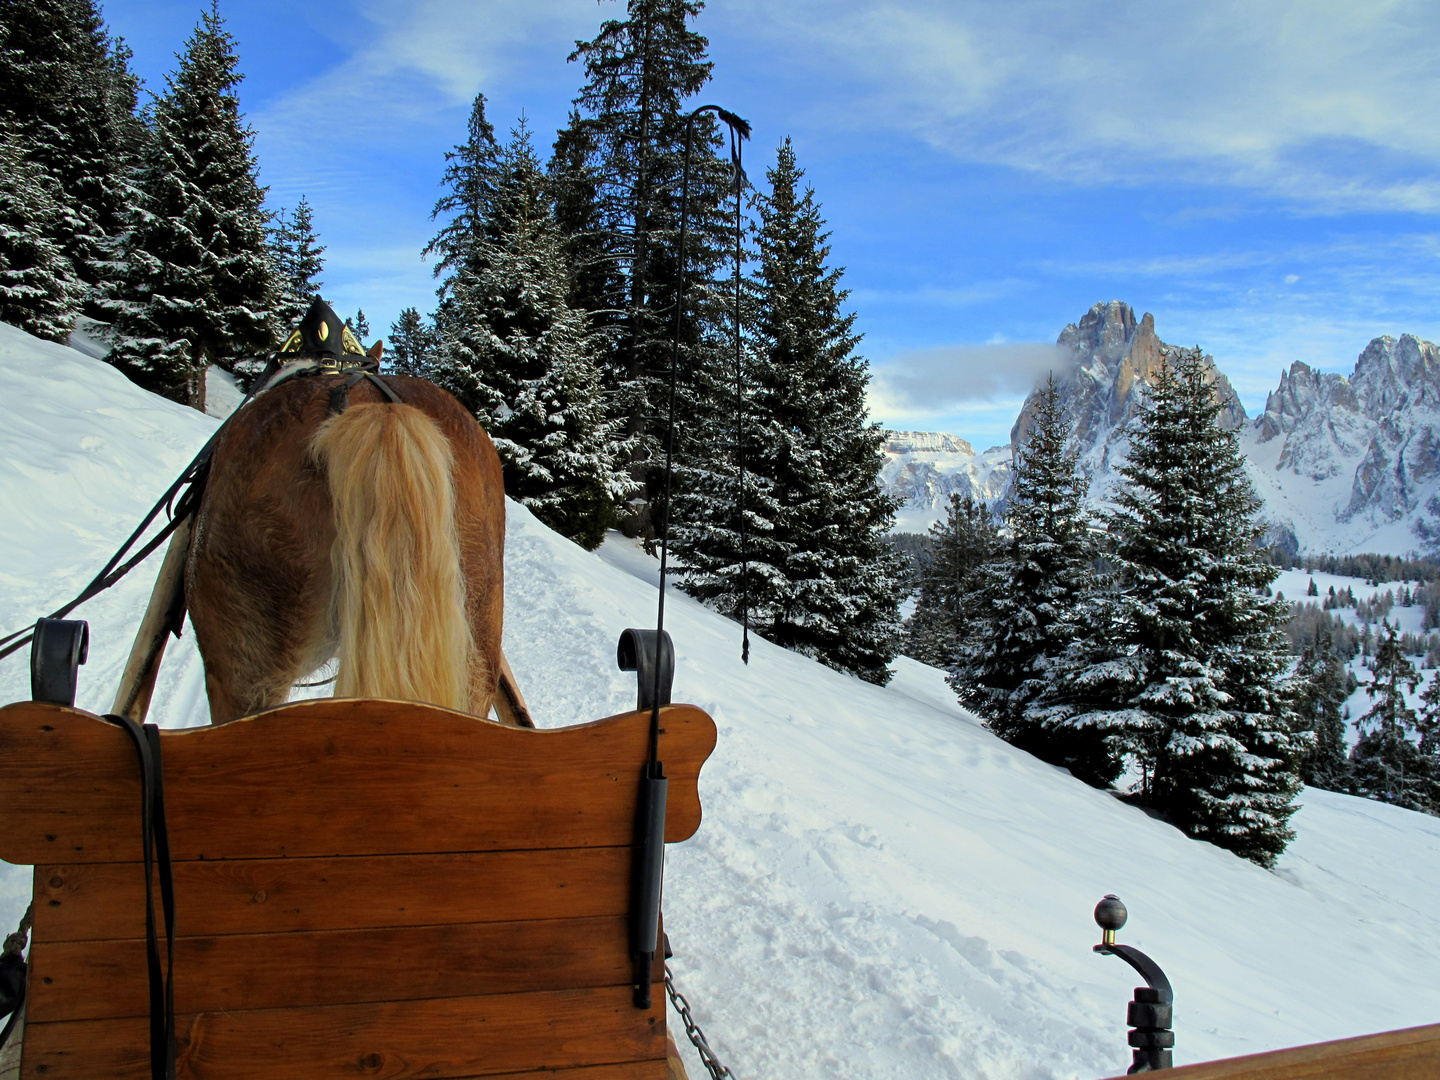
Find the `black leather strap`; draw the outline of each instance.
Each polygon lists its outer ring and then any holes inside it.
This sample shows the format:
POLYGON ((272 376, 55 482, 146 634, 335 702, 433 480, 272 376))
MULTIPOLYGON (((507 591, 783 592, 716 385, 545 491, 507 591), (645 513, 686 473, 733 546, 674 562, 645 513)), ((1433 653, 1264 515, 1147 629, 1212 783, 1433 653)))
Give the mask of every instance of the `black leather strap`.
POLYGON ((151 1080, 175 1080, 176 1063, 173 981, 174 922, 173 879, 164 810, 163 779, 159 730, 155 725, 140 725, 128 717, 111 714, 103 718, 125 730, 136 749, 142 780, 141 824, 146 902, 146 942, 150 1005, 151 1080), (163 972, 160 960, 154 904, 155 865, 157 860, 166 940, 167 964, 163 972))

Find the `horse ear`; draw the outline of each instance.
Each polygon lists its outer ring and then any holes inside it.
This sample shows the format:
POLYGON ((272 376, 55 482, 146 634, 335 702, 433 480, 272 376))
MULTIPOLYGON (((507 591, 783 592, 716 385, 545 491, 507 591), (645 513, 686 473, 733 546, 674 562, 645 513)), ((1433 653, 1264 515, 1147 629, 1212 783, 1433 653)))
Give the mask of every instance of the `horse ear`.
POLYGON ((381 358, 383 350, 383 339, 377 339, 368 351, 367 354, 370 358, 378 362, 381 358))

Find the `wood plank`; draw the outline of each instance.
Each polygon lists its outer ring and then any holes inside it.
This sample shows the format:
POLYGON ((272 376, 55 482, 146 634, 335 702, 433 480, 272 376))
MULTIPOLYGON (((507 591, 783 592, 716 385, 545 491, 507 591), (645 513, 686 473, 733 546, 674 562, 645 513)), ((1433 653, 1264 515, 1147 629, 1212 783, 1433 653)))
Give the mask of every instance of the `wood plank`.
MULTIPOLYGON (((485 1080, 667 1080, 668 1075, 665 1061, 641 1061, 632 1063, 554 1070, 531 1070, 517 1073, 491 1074, 485 1080)), ((472 1080, 472 1078, 457 1078, 457 1080, 472 1080)))
MULTIPOLYGON (((359 1076, 437 1080, 638 1061, 665 1061, 664 986, 654 987, 654 1006, 646 1013, 634 1008, 629 987, 513 994, 434 1001, 332 1006, 305 1009, 193 1014, 177 1017, 178 1043, 177 1078, 193 1080, 326 1080, 359 1076)), ((28 1025, 22 1076, 26 1080, 141 1080, 148 1075, 148 1021, 142 1018, 28 1025)), ((281 963, 275 977, 285 977, 281 963)))
MULTIPOLYGON (((565 729, 519 730, 422 704, 361 699, 325 699, 298 703, 222 726, 163 732, 165 778, 172 850, 177 859, 268 858, 628 845, 632 840, 639 771, 646 754, 649 715, 639 711, 565 729)), ((111 862, 138 859, 138 772, 133 751, 122 730, 79 710, 30 702, 0 708, 0 808, 0 857, 12 863, 111 862)), ((698 771, 715 744, 715 723, 698 708, 678 705, 662 709, 661 753, 670 779, 666 840, 673 843, 692 836, 700 822, 698 771)))
MULTIPOLYGON (((548 851, 262 860, 190 861, 173 864, 177 900, 176 931, 181 936, 270 933, 613 915, 629 911, 631 847, 561 849, 548 851)), ((50 942, 136 938, 144 936, 144 890, 142 870, 137 863, 84 863, 36 867, 34 917, 38 940, 50 942)))
POLYGON ((1178 1067, 1166 1074, 1176 1080, 1355 1080, 1433 1080, 1440 1075, 1440 1024, 1437 1024, 1178 1067))
MULTIPOLYGON (((176 1009, 197 1013, 479 996, 534 991, 629 985, 633 970, 628 951, 627 916, 396 928, 384 932, 340 931, 185 938, 177 941, 174 973, 176 1009)), ((37 943, 31 949, 30 978, 35 991, 28 1014, 32 1023, 148 1016, 146 961, 144 940, 37 943)), ((663 982, 663 959, 659 959, 651 978, 663 982)))

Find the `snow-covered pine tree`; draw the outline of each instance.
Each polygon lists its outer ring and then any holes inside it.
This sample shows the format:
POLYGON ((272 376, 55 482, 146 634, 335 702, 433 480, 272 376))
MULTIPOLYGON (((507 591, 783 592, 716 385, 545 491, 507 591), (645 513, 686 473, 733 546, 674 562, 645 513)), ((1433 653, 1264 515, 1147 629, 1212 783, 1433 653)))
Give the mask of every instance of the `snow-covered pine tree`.
POLYGON ((1089 484, 1076 470, 1077 454, 1066 449, 1071 431, 1052 374, 1041 394, 1033 428, 1017 452, 1006 519, 1010 534, 1001 557, 979 570, 975 594, 980 603, 949 680, 963 704, 985 718, 989 727, 1006 740, 1096 786, 1108 786, 1121 772, 1122 758, 1112 732, 1095 723, 1076 724, 1074 704, 1065 692, 1064 673, 1075 643, 1091 632, 1087 619, 1097 585, 1094 563, 1096 556, 1085 499, 1089 484))
POLYGON ((1314 637, 1306 641, 1294 670, 1296 728, 1297 732, 1311 732, 1313 737, 1301 760, 1301 778, 1305 784, 1333 791, 1347 791, 1350 782, 1343 706, 1350 692, 1344 663, 1336 653, 1332 633, 1327 625, 1318 625, 1314 637))
POLYGON ((602 541, 615 504, 629 489, 628 477, 617 470, 613 456, 615 422, 606 419, 591 335, 583 312, 569 306, 570 275, 561 234, 554 219, 545 177, 523 120, 500 154, 481 232, 484 237, 451 277, 439 353, 431 376, 470 408, 493 438, 504 468, 506 491, 548 525, 591 550, 602 541))
POLYGON ((297 325, 315 299, 320 296, 323 283, 319 278, 324 266, 323 255, 327 248, 319 243, 313 220, 313 210, 303 194, 294 211, 289 213, 282 209, 271 233, 271 245, 276 268, 276 309, 278 321, 283 333, 297 325))
POLYGON ((76 277, 56 235, 61 231, 56 220, 64 216, 58 187, 41 167, 28 158, 19 139, 0 128, 0 319, 36 336, 58 342, 67 341, 83 296, 84 286, 76 277))
POLYGON ((396 322, 392 323, 386 351, 388 368, 397 374, 428 378, 435 362, 437 343, 434 327, 427 324, 413 305, 402 310, 396 322))
POLYGON ((600 364, 611 417, 624 420, 632 474, 646 485, 644 508, 630 526, 641 531, 650 528, 650 507, 660 495, 669 370, 676 318, 681 320, 679 415, 693 417, 709 380, 695 373, 725 367, 725 287, 714 288, 716 274, 722 275, 733 238, 724 203, 732 182, 728 163, 720 159, 717 121, 708 113, 697 121, 690 189, 688 239, 683 264, 687 275, 685 312, 675 310, 681 260, 677 248, 686 129, 684 105, 709 81, 712 65, 706 58, 707 40, 689 28, 704 6, 699 0, 627 0, 625 18, 605 21, 594 39, 579 43, 569 59, 583 61, 586 77, 567 128, 559 133, 551 168, 576 264, 577 300, 603 335, 600 364))
POLYGON ((1102 596, 1094 621, 1110 628, 1107 646, 1070 671, 1069 682, 1080 699, 1077 722, 1124 725, 1128 745, 1144 775, 1137 797, 1190 835, 1230 849, 1262 865, 1270 865, 1292 835, 1287 824, 1298 788, 1297 759, 1286 681, 1285 603, 1261 595, 1277 574, 1259 547, 1258 502, 1245 475, 1237 435, 1221 426, 1207 359, 1197 350, 1181 350, 1163 360, 1133 435, 1117 510, 1107 517, 1120 591, 1102 596))
POLYGON ((904 626, 903 652, 910 657, 947 671, 953 670, 959 662, 962 644, 981 615, 978 588, 981 569, 1002 556, 1003 546, 995 519, 985 503, 952 491, 946 510, 946 519, 930 527, 916 573, 917 598, 915 610, 904 626))
POLYGON ((1433 756, 1426 754, 1408 737, 1416 732, 1420 719, 1408 703, 1406 694, 1415 692, 1420 675, 1400 645, 1397 628, 1382 619, 1382 635, 1377 637, 1374 655, 1369 665, 1372 676, 1365 687, 1372 701, 1370 709, 1355 722, 1360 737, 1351 754, 1352 790, 1357 794, 1414 810, 1431 811, 1437 809, 1431 800, 1434 777, 1433 756))
POLYGON ((146 197, 136 210, 126 254, 128 265, 115 325, 118 339, 109 359, 145 385, 203 411, 205 404, 205 372, 209 363, 231 368, 239 358, 270 350, 276 343, 274 267, 266 235, 267 218, 252 149, 253 133, 243 122, 235 90, 241 80, 234 43, 213 1, 188 40, 177 71, 167 78, 167 92, 155 103, 143 184, 146 197))
POLYGON ((445 221, 439 231, 422 252, 424 256, 437 256, 433 272, 440 281, 438 293, 442 306, 436 322, 442 321, 445 304, 457 275, 466 270, 472 277, 480 272, 481 244, 495 238, 490 226, 494 193, 499 177, 501 151, 486 115, 486 96, 480 92, 474 99, 467 125, 467 140, 446 153, 447 167, 441 182, 445 191, 434 207, 431 218, 445 221))
MULTIPOLYGON (((855 353, 854 314, 842 311, 848 292, 840 286, 842 270, 829 266, 828 235, 812 187, 799 188, 804 175, 787 138, 767 175, 771 192, 760 198, 753 354, 746 376, 752 394, 746 410, 747 468, 762 479, 746 502, 758 541, 753 608, 757 624, 772 642, 814 657, 832 667, 883 685, 898 644, 898 615, 903 562, 886 541, 897 503, 880 489, 882 433, 867 420, 864 398, 869 366, 855 353)), ((723 500, 709 512, 684 512, 678 500, 674 527, 677 559, 688 567, 687 586, 733 588, 733 576, 702 570, 698 554, 735 561, 733 530, 736 519, 732 487, 728 509, 723 500), (690 580, 698 572, 709 581, 690 580)), ((703 469, 723 455, 723 446, 698 446, 687 449, 687 469, 703 469)), ((733 436, 733 405, 722 409, 713 430, 733 436)))
POLYGON ((0 124, 18 140, 28 162, 42 170, 62 212, 35 219, 31 226, 34 244, 57 247, 73 278, 81 284, 80 294, 57 278, 57 291, 47 305, 69 305, 72 318, 81 305, 93 317, 105 317, 104 300, 119 282, 118 243, 125 230, 128 205, 133 198, 132 169, 145 132, 135 115, 138 80, 128 70, 129 49, 109 35, 95 0, 8 0, 0 17, 0 124))

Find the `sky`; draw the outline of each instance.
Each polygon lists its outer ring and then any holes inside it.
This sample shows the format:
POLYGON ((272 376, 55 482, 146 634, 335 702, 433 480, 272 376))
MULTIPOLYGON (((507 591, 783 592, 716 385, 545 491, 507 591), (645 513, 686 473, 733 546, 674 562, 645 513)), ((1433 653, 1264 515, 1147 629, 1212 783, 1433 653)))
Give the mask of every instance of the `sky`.
MULTIPOLYGON (((980 447, 1005 443, 1024 395, 1050 365, 1055 337, 1096 303, 1118 298, 1153 316, 1161 340, 1210 351, 1253 416, 1292 361, 1349 375, 1360 350, 1379 334, 1440 338, 1440 6, 1420 0, 1209 0, 712 0, 695 25, 709 40, 715 76, 701 96, 751 120, 746 170, 757 183, 787 135, 822 207, 872 372, 871 417, 892 428, 953 432, 980 447)), ((323 294, 345 315, 360 307, 379 337, 404 306, 434 307, 432 267, 422 260, 447 149, 462 140, 472 97, 484 91, 490 119, 503 134, 523 113, 543 150, 565 117, 584 74, 568 53, 624 8, 612 0, 221 0, 246 78, 239 91, 272 209, 308 197, 326 254, 323 294)), ((103 14, 134 51, 133 67, 158 94, 199 14, 199 0, 107 0, 103 14)))

